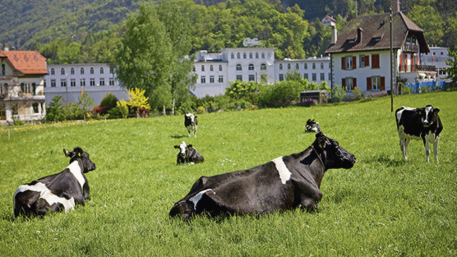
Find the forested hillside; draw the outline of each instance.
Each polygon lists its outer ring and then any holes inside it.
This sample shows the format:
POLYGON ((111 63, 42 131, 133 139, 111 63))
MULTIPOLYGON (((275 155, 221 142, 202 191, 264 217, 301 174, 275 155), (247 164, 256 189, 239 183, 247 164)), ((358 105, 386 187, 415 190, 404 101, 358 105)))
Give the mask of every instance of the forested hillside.
MULTIPOLYGON (((238 47, 244 37, 256 37, 262 40, 266 46, 278 47, 277 57, 302 58, 322 54, 327 46, 330 36, 328 28, 321 27, 319 20, 328 14, 338 18, 339 26, 356 15, 388 12, 392 0, 206 0, 193 0, 192 35, 193 53, 202 49, 216 51, 224 47, 238 47)), ((2 26, 0 26, 0 43, 9 45, 10 49, 37 49, 53 62, 61 63, 78 62, 110 61, 112 48, 122 33, 122 24, 128 14, 137 10, 139 0, 4 0, 0 4, 0 14, 2 18, 2 26)), ((457 2, 453 0, 401 0, 401 9, 412 20, 424 30, 428 44, 446 46, 454 49, 457 43, 457 2)), ((158 0, 148 0, 153 3, 158 0)))

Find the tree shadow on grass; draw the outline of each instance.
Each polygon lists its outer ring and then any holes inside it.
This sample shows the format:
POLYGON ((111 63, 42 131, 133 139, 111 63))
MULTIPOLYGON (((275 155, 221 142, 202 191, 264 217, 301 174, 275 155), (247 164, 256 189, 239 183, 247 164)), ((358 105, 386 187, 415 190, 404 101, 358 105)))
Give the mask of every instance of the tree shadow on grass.
POLYGON ((372 164, 375 163, 380 163, 384 165, 389 167, 393 167, 404 166, 405 162, 405 160, 401 158, 396 158, 391 156, 385 155, 387 154, 381 154, 383 155, 374 156, 371 158, 362 161, 372 164))
POLYGON ((188 137, 185 135, 172 135, 171 137, 175 139, 180 139, 181 138, 188 137))

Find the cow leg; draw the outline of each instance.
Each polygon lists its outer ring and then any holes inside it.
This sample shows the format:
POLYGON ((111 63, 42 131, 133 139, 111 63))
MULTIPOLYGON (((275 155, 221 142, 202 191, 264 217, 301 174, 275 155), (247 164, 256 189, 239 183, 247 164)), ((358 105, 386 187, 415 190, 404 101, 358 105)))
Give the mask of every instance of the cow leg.
POLYGON ((439 163, 438 158, 438 148, 439 136, 437 136, 434 142, 434 149, 435 161, 439 163))
POLYGON ((428 140, 425 138, 423 138, 424 145, 426 154, 426 161, 428 164, 429 160, 429 156, 431 151, 430 149, 428 140))
POLYGON ((188 137, 192 136, 191 135, 191 130, 189 126, 187 127, 188 133, 188 137))
POLYGON ((405 138, 404 153, 404 157, 406 161, 408 157, 407 155, 407 152, 409 145, 411 141, 411 139, 405 138))
POLYGON ((195 125, 194 130, 194 137, 197 137, 197 125, 195 125))
POLYGON ((300 182, 296 183, 297 187, 300 206, 301 209, 309 212, 313 212, 317 208, 317 204, 322 198, 322 193, 318 187, 313 184, 309 183, 300 182))

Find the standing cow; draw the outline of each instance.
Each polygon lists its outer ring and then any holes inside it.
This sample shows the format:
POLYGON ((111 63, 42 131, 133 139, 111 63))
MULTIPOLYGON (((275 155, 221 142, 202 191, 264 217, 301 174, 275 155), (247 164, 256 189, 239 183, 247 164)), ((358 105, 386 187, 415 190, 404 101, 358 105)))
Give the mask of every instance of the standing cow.
POLYGON ((190 137, 192 132, 194 133, 194 137, 196 137, 197 131, 197 124, 198 126, 197 118, 198 117, 191 113, 187 113, 189 114, 185 114, 185 120, 184 124, 188 131, 188 137, 190 137))
POLYGON ((291 209, 299 207, 304 210, 312 211, 317 208, 317 204, 322 198, 320 187, 324 174, 329 169, 352 168, 356 160, 355 156, 339 146, 338 142, 325 136, 322 132, 316 134, 316 139, 312 145, 300 153, 279 157, 271 161, 247 170, 236 171, 209 177, 202 177, 196 181, 187 195, 173 206, 169 214, 172 217, 179 216, 185 218, 189 218, 196 214, 206 213, 213 217, 224 213, 233 214, 243 214, 266 213, 291 209))
POLYGON ((440 110, 437 108, 433 108, 431 104, 423 108, 416 108, 402 107, 396 110, 395 112, 397 128, 400 140, 400 147, 405 160, 407 160, 407 149, 412 138, 417 140, 422 139, 425 147, 426 157, 426 162, 429 162, 430 148, 429 144, 433 144, 435 160, 438 162, 438 150, 439 136, 443 128, 440 118, 438 114, 440 110))
POLYGON ((60 211, 64 210, 66 212, 74 208, 75 204, 80 204, 85 205, 85 199, 90 199, 89 194, 89 188, 88 181, 83 174, 96 169, 95 165, 89 158, 89 154, 83 151, 80 147, 77 147, 71 152, 64 150, 64 155, 70 158, 70 165, 61 172, 57 174, 47 176, 31 182, 27 184, 19 186, 14 195, 14 212, 15 216, 22 214, 27 216, 34 215, 43 215, 50 211, 60 211))
POLYGON ((183 140, 180 145, 175 145, 174 148, 179 149, 180 149, 180 151, 177 156, 177 164, 179 164, 192 163, 190 164, 197 163, 205 161, 204 160, 203 156, 191 145, 187 145, 183 140))

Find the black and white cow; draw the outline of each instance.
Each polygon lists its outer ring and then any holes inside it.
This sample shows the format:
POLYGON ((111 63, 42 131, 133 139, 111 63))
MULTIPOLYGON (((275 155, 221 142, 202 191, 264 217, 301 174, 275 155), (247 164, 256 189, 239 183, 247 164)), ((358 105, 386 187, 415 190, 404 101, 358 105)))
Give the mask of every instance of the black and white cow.
POLYGON ((203 156, 191 145, 187 145, 183 140, 180 145, 175 145, 174 148, 179 149, 180 149, 180 151, 177 156, 177 164, 193 163, 197 163, 205 161, 204 160, 203 156))
POLYGON ((322 198, 320 187, 324 174, 329 169, 343 168, 347 169, 352 168, 356 160, 355 156, 339 146, 338 142, 325 136, 322 132, 316 134, 316 139, 311 146, 299 153, 280 157, 259 166, 246 170, 236 171, 209 177, 202 177, 196 181, 187 195, 173 206, 169 214, 172 217, 180 217, 189 218, 196 214, 205 213, 212 217, 222 214, 260 214, 291 209, 299 207, 303 210, 312 211, 317 208, 317 204, 322 198))
POLYGON ((321 129, 318 122, 315 122, 313 118, 313 120, 309 119, 308 120, 305 127, 305 132, 313 132, 318 133, 316 132, 321 132, 321 129))
POLYGON ((185 114, 185 120, 184 124, 188 131, 188 137, 192 136, 191 135, 191 132, 193 132, 195 137, 196 137, 197 131, 197 124, 198 126, 197 118, 198 117, 191 113, 187 113, 189 114, 185 114))
POLYGON ((95 165, 89 158, 89 154, 83 151, 80 147, 77 147, 71 152, 64 150, 64 155, 70 158, 70 165, 61 172, 57 174, 47 176, 31 182, 27 184, 19 186, 14 195, 14 212, 15 216, 22 214, 27 216, 34 215, 43 215, 50 211, 60 211, 64 210, 66 212, 74 208, 76 204, 80 204, 85 205, 85 199, 90 199, 89 194, 89 188, 88 181, 83 174, 96 169, 95 165))
POLYGON ((429 144, 433 144, 435 160, 438 162, 438 150, 439 136, 443 128, 438 112, 441 111, 437 108, 433 108, 430 104, 423 108, 416 108, 402 107, 396 110, 395 112, 397 128, 400 140, 400 147, 405 160, 407 160, 407 151, 409 144, 412 139, 418 140, 422 139, 425 147, 426 157, 426 162, 429 162, 430 148, 429 144))

